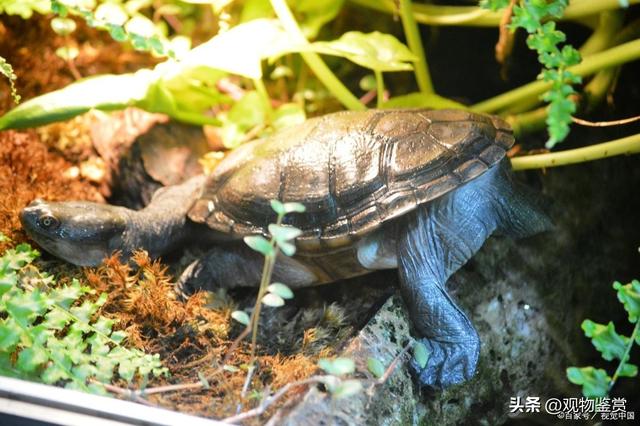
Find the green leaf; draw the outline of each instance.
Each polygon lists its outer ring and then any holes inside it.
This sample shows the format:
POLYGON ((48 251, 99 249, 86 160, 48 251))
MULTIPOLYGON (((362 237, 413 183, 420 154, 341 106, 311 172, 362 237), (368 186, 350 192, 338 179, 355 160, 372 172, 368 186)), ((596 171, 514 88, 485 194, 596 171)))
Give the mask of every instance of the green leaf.
POLYGON ((422 369, 426 367, 430 354, 427 348, 422 342, 416 341, 413 347, 413 355, 414 359, 420 368, 422 369))
POLYGON ((618 282, 613 283, 613 287, 617 292, 618 299, 623 305, 628 314, 628 318, 631 323, 637 322, 640 317, 640 281, 636 280, 632 280, 631 283, 624 285, 618 282))
POLYGON ((339 399, 351 396, 356 394, 362 391, 362 383, 358 380, 344 380, 334 388, 331 393, 333 398, 339 399))
POLYGON ((298 103, 286 103, 279 106, 274 112, 271 124, 274 130, 281 130, 303 123, 306 119, 306 115, 304 109, 298 103))
POLYGON ((268 294, 264 295, 261 301, 264 304, 271 307, 278 307, 283 306, 285 302, 284 302, 283 298, 282 298, 276 294, 272 293, 266 293, 268 294))
MULTIPOLYGON (((111 28, 117 26, 121 28, 127 21, 129 17, 127 13, 120 4, 114 3, 108 2, 110 3, 101 3, 95 10, 94 15, 96 19, 102 23, 107 24, 111 28)), ((124 34, 124 31, 121 32, 124 34)))
POLYGON ((69 18, 64 18, 56 17, 51 20, 51 26, 54 32, 61 36, 66 36, 70 34, 75 31, 76 27, 76 22, 69 18))
POLYGON ((278 243, 278 248, 287 256, 292 256, 296 253, 296 248, 294 244, 288 242, 282 241, 278 243))
POLYGON ((232 365, 224 365, 223 368, 223 370, 234 373, 238 372, 241 370, 237 367, 232 365))
POLYGON ((574 367, 567 368, 567 377, 570 382, 578 385, 582 385, 582 392, 585 397, 590 398, 607 397, 609 383, 611 379, 604 370, 591 367, 584 367, 580 368, 574 367))
POLYGON ((291 289, 283 283, 275 282, 268 286, 267 289, 269 292, 275 294, 280 297, 284 299, 293 299, 294 295, 291 289))
POLYGON ((235 311, 231 313, 231 317, 238 322, 246 326, 248 325, 250 321, 250 317, 249 316, 246 312, 242 311, 235 311))
POLYGON ((208 390, 209 388, 210 390, 210 386, 209 382, 205 376, 201 371, 199 371, 197 372, 198 378, 204 389, 208 390))
POLYGON ((266 19, 256 19, 251 21, 238 25, 191 50, 183 59, 183 64, 191 66, 206 66, 242 76, 251 79, 262 79, 262 71, 261 60, 280 55, 291 51, 294 44, 292 39, 282 28, 278 20, 266 19))
POLYGON ((297 0, 292 5, 292 9, 304 34, 306 39, 314 39, 318 34, 323 25, 334 19, 343 6, 344 0, 325 0, 321 1, 315 0, 297 0))
POLYGON ((279 215, 284 216, 286 213, 283 203, 277 200, 270 200, 270 204, 273 210, 279 215))
POLYGON ((115 331, 110 335, 110 339, 114 341, 117 345, 121 343, 125 340, 127 336, 126 332, 119 330, 121 331, 115 331))
POLYGON ((68 119, 93 109, 98 109, 107 111, 125 108, 143 100, 150 85, 157 77, 149 70, 141 70, 133 74, 113 75, 104 75, 80 80, 59 90, 42 95, 24 102, 4 115, 0 119, 0 130, 12 128, 21 129, 49 124, 54 122, 68 119), (91 96, 86 95, 91 92, 91 96))
POLYGON ((303 204, 295 202, 287 202, 289 203, 284 203, 284 208, 286 213, 302 213, 306 211, 306 207, 303 204))
POLYGON ((97 310, 98 306, 94 303, 86 299, 80 306, 72 307, 69 311, 80 321, 84 323, 88 323, 93 315, 97 310))
POLYGON ((25 348, 20 351, 16 364, 16 367, 23 371, 28 372, 32 372, 42 365, 48 361, 48 357, 45 351, 42 347, 36 346, 25 348))
POLYGON ((247 91, 240 100, 233 105, 223 122, 222 137, 225 147, 232 148, 239 146, 245 139, 246 132, 260 125, 264 125, 267 115, 267 108, 259 93, 255 91, 247 91))
POLYGON ((14 289, 17 284, 17 274, 13 271, 7 272, 0 270, 0 297, 6 293, 14 289))
POLYGON ((20 339, 21 334, 18 325, 11 318, 5 319, 7 320, 0 321, 0 352, 12 352, 15 348, 20 339))
POLYGON ((353 360, 349 358, 339 357, 340 358, 330 359, 323 358, 318 361, 318 366, 323 370, 328 373, 336 376, 340 376, 352 373, 355 371, 355 364, 353 360))
POLYGON ((6 301, 6 308, 8 313, 12 316, 14 320, 24 328, 28 327, 41 315, 47 310, 47 298, 37 289, 29 293, 19 293, 14 295, 11 299, 6 301))
POLYGON ((94 323, 93 324, 93 328, 97 330, 99 332, 108 336, 111 332, 114 322, 113 320, 105 318, 106 317, 101 317, 94 323))
POLYGON ((244 238, 244 242, 252 249, 264 255, 264 256, 268 256, 273 255, 274 251, 273 247, 270 242, 261 236, 248 236, 244 238))
POLYGON ((30 19, 34 11, 41 14, 48 14, 51 10, 50 6, 51 4, 49 0, 5 0, 0 2, 0 12, 9 15, 17 15, 24 19, 30 19))
MULTIPOLYGON (((131 35, 137 36, 137 38, 146 39, 154 36, 156 32, 156 28, 152 21, 142 15, 136 15, 127 21, 124 25, 125 30, 131 35)), ((134 45, 135 47, 135 40, 134 45)))
POLYGON ((636 365, 629 363, 623 363, 618 374, 619 377, 636 377, 638 373, 638 368, 636 365))
POLYGON ((122 26, 110 24, 106 25, 108 31, 110 35, 114 40, 119 42, 123 42, 127 39, 127 35, 122 26))
POLYGON ((479 4, 480 7, 483 8, 488 9, 492 11, 495 11, 506 8, 510 1, 511 0, 481 0, 479 4))
POLYGON ((589 320, 584 320, 581 326, 586 336, 591 338, 593 346, 602 354, 603 359, 610 361, 614 359, 622 360, 629 339, 627 337, 619 335, 615 330, 614 324, 610 321, 606 326, 589 320))
POLYGON ((78 55, 79 54, 79 50, 75 47, 71 46, 64 46, 57 49, 56 48, 55 54, 59 57, 64 60, 71 60, 75 59, 78 55))
POLYGON ((419 60, 407 47, 390 34, 384 34, 376 31, 368 34, 356 31, 352 31, 344 34, 337 40, 326 42, 316 42, 300 47, 299 51, 312 51, 319 53, 343 57, 363 67, 382 72, 409 71, 413 70, 412 62, 419 60))
POLYGON ((57 310, 55 309, 48 312, 45 316, 45 320, 43 324, 48 328, 55 330, 63 330, 72 319, 72 318, 62 310, 57 310))
POLYGON ((370 372, 377 378, 379 378, 383 376, 385 371, 385 367, 381 361, 375 358, 371 357, 370 356, 367 360, 367 367, 370 372))
POLYGON ((54 384, 59 381, 64 379, 65 380, 71 379, 67 371, 66 371, 56 364, 51 362, 44 371, 41 376, 42 381, 47 384, 54 384))
POLYGON ((50 298, 60 307, 66 310, 70 307, 72 303, 76 301, 83 293, 81 288, 79 282, 75 281, 72 285, 66 286, 59 288, 53 289, 50 293, 50 298))
POLYGON ((294 240, 297 237, 302 234, 302 231, 297 228, 290 226, 285 225, 269 224, 268 229, 273 238, 278 242, 282 242, 294 240))

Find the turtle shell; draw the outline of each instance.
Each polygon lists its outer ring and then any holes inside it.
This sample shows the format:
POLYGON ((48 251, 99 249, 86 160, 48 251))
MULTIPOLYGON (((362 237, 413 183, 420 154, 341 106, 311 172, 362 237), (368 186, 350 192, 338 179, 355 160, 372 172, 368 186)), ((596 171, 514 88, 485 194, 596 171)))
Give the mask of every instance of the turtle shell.
POLYGON ((306 207, 305 213, 288 215, 284 222, 302 230, 302 234, 296 241, 299 253, 311 254, 347 246, 380 227, 384 223, 448 192, 483 173, 503 158, 514 141, 510 126, 500 118, 459 110, 372 110, 361 112, 341 112, 310 119, 302 124, 277 133, 268 138, 243 145, 225 158, 208 178, 201 195, 189 211, 189 219, 234 237, 267 233, 267 225, 275 221, 275 214, 270 206, 270 200, 303 203, 306 207))

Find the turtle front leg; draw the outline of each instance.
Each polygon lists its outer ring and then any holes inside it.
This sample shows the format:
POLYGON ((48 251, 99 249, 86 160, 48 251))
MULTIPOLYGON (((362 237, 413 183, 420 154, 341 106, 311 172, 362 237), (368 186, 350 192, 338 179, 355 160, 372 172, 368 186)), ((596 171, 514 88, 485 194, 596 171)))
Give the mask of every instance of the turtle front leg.
MULTIPOLYGON (((184 271, 177 282, 176 289, 179 294, 187 295, 199 290, 206 290, 213 291, 218 288, 256 287, 260 284, 264 261, 264 257, 239 241, 239 243, 213 247, 202 257, 191 263, 184 271)), ((297 288, 309 285, 316 281, 316 276, 299 262, 294 259, 285 256, 279 255, 274 266, 272 277, 272 282, 282 282, 293 288, 297 288)))

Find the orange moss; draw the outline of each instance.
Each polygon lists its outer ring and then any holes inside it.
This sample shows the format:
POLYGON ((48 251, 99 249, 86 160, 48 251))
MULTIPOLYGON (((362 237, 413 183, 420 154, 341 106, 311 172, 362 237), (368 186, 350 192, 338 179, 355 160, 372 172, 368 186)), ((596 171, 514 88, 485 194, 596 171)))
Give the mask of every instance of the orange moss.
POLYGON ((97 291, 107 293, 109 297, 102 309, 104 313, 118 318, 120 327, 127 329, 133 342, 143 343, 145 347, 158 337, 178 335, 180 329, 186 327, 197 331, 193 343, 202 349, 227 337, 230 315, 228 311, 216 311, 206 308, 206 295, 202 293, 195 294, 185 302, 178 301, 173 290, 173 284, 167 272, 167 268, 158 261, 152 261, 146 252, 140 251, 134 254, 132 260, 136 267, 121 263, 116 254, 106 260, 100 268, 85 270, 86 279, 97 291))
MULTIPOLYGON (((58 155, 48 152, 45 146, 40 143, 36 135, 32 132, 0 131, 0 231, 17 242, 24 241, 26 237, 19 222, 19 211, 37 197, 49 200, 66 200, 70 199, 100 201, 102 197, 93 186, 86 182, 78 180, 72 180, 65 177, 63 172, 71 166, 58 155)), ((0 250, 7 249, 6 245, 0 244, 0 250)))

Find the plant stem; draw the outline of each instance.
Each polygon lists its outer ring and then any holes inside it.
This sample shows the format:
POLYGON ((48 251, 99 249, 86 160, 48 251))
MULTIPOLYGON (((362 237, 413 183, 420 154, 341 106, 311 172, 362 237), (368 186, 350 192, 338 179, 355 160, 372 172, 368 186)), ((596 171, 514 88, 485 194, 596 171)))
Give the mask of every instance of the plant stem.
MULTIPOLYGON (((366 108, 333 73, 322 60, 318 54, 310 52, 301 52, 300 54, 303 59, 316 76, 336 99, 346 107, 351 110, 364 110, 366 108)), ((270 0, 274 10, 285 30, 293 39, 302 44, 308 43, 290 10, 285 0, 270 0)))
MULTIPOLYGON (((573 73, 580 76, 585 76, 593 74, 603 69, 622 64, 640 58, 640 38, 611 48, 584 58, 583 62, 567 69, 573 73)), ((551 83, 540 81, 535 81, 510 91, 504 93, 469 107, 472 111, 488 113, 494 113, 509 106, 510 104, 538 96, 546 91, 551 87, 551 83)))
POLYGON ((609 384, 607 395, 610 393, 621 372, 623 367, 627 361, 632 347, 634 344, 637 335, 640 331, 640 320, 637 320, 633 331, 629 339, 629 343, 628 343, 624 354, 611 380, 609 384))
POLYGON ((557 152, 534 155, 515 157, 511 159, 511 162, 513 170, 521 170, 553 167, 585 162, 621 155, 627 155, 640 153, 640 133, 634 135, 602 143, 580 148, 557 152))
MULTIPOLYGON (((500 11, 494 12, 474 6, 448 6, 425 4, 413 4, 412 9, 416 22, 429 25, 455 25, 466 26, 495 27, 499 26, 502 13, 500 11)), ((577 20, 583 17, 600 13, 608 10, 621 9, 619 0, 573 0, 566 9, 562 20, 577 20)), ((383 12, 396 14, 397 10, 395 0, 349 0, 355 4, 383 12)), ((629 0, 629 5, 638 4, 640 0, 629 0)))
POLYGON ((382 72, 378 70, 374 70, 374 72, 376 80, 377 90, 376 98, 377 102, 377 108, 381 108, 384 102, 384 82, 382 72))
POLYGON ((414 65, 414 71, 420 92, 426 94, 430 94, 434 92, 433 84, 430 77, 427 60, 425 54, 418 26, 411 10, 411 0, 400 0, 400 14, 406 39, 409 47, 413 54, 417 56, 419 60, 414 65))
MULTIPOLYGON (((265 294, 270 283, 273 270, 279 249, 276 245, 275 239, 272 235, 270 242, 273 249, 273 252, 265 257, 261 278, 261 281, 253 313, 252 314, 249 326, 251 329, 252 334, 251 365, 255 364, 255 357, 257 334, 259 319, 262 303, 262 299, 265 294)), ((276 225, 281 225, 284 215, 279 214, 276 221, 276 225)))

